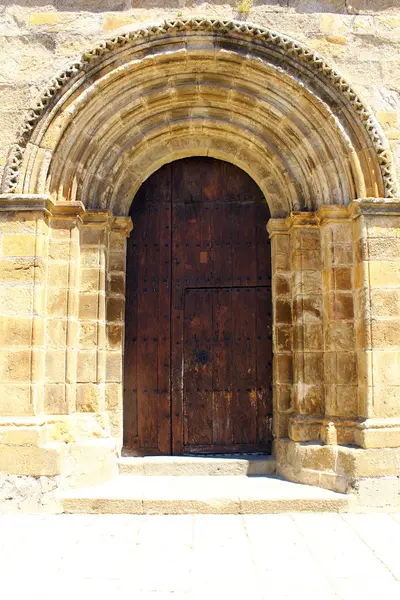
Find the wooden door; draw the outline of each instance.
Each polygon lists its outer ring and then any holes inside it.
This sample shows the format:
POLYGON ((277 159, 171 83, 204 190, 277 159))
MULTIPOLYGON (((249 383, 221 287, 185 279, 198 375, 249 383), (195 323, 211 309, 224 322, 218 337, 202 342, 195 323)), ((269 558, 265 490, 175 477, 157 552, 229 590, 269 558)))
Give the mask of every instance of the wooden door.
POLYGON ((127 263, 127 289, 124 394, 124 445, 136 454, 168 454, 252 451, 270 452, 272 408, 272 360, 271 267, 269 239, 265 229, 269 215, 267 205, 257 185, 243 171, 228 163, 208 158, 189 158, 166 165, 145 182, 134 199, 131 214, 135 227, 128 242, 127 263))

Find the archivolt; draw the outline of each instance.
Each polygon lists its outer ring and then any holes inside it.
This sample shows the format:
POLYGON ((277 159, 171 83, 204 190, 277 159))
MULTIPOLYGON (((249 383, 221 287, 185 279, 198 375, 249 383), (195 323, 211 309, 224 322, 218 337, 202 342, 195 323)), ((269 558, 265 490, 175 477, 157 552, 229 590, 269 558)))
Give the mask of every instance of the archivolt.
POLYGON ((88 207, 110 209, 115 214, 126 214, 136 190, 147 177, 164 163, 189 155, 207 155, 233 162, 249 173, 262 189, 270 206, 272 216, 283 216, 291 210, 314 209, 322 204, 347 203, 359 196, 395 196, 395 182, 387 144, 378 125, 347 82, 319 57, 293 40, 263 28, 232 21, 190 19, 168 22, 127 33, 100 44, 53 81, 36 108, 31 111, 11 156, 3 183, 4 191, 26 193, 51 193, 56 200, 80 200, 88 207))

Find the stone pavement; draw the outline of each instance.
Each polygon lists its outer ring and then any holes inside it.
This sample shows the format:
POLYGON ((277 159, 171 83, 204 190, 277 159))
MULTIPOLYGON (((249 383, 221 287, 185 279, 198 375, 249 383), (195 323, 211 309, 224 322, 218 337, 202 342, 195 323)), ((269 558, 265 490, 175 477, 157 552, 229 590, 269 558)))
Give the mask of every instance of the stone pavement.
POLYGON ((0 516, 0 556, 1 598, 8 600, 104 600, 173 600, 234 599, 253 600, 290 598, 296 600, 369 599, 400 600, 400 514, 296 514, 271 515, 8 515, 0 516))

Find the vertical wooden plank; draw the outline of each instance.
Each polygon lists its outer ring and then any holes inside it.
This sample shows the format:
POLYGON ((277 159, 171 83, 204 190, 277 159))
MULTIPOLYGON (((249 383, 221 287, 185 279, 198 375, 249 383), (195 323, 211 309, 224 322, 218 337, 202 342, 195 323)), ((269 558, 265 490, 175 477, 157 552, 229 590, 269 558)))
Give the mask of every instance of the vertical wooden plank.
POLYGON ((232 399, 232 349, 233 339, 232 316, 232 290, 228 289, 213 289, 213 296, 213 409, 213 444, 217 446, 228 446, 233 444, 232 399))
POLYGON ((256 318, 255 295, 255 288, 243 288, 237 287, 232 290, 232 313, 234 326, 233 365, 234 386, 233 405, 233 431, 234 443, 251 444, 256 442, 257 428, 256 368, 255 328, 256 318))
POLYGON ((138 416, 137 393, 137 284, 137 262, 136 237, 133 231, 128 241, 127 246, 126 277, 126 311, 125 334, 124 357, 124 400, 123 423, 123 439, 124 447, 135 448, 138 442, 138 416))
POLYGON ((191 230, 196 227, 196 218, 188 223, 186 218, 184 196, 181 188, 185 189, 185 182, 184 178, 185 172, 184 163, 179 162, 171 164, 172 171, 171 194, 172 220, 171 224, 172 232, 171 277, 172 281, 171 298, 171 354, 170 358, 171 364, 171 419, 172 453, 176 455, 182 454, 183 450, 183 362, 184 342, 183 338, 184 318, 184 290, 186 285, 191 285, 192 273, 186 269, 192 262, 190 258, 191 246, 191 237, 195 237, 191 230))
POLYGON ((272 268, 271 257, 271 248, 269 236, 266 230, 266 226, 268 222, 269 214, 269 210, 264 198, 257 201, 255 208, 256 215, 255 224, 256 261, 257 269, 257 285, 262 286, 272 286, 272 281, 271 272, 272 268))
POLYGON ((157 346, 158 350, 157 363, 157 399, 158 451, 163 454, 171 454, 171 291, 172 263, 171 259, 172 249, 172 230, 171 226, 172 216, 172 207, 171 203, 172 193, 172 168, 169 164, 162 168, 165 174, 157 192, 160 194, 160 202, 158 206, 159 215, 158 220, 158 235, 153 240, 158 249, 158 285, 157 298, 158 302, 157 313, 157 346))
POLYGON ((137 437, 128 444, 139 453, 149 453, 170 452, 170 426, 169 369, 163 369, 162 365, 169 360, 170 341, 169 336, 170 310, 169 288, 170 284, 170 208, 171 182, 170 167, 168 166, 158 172, 142 186, 132 204, 131 215, 135 226, 132 235, 131 247, 134 251, 128 250, 127 271, 129 275, 127 282, 127 294, 129 299, 126 309, 126 327, 133 350, 128 346, 125 361, 125 380, 129 382, 137 397, 137 410, 129 409, 129 401, 127 395, 124 400, 125 414, 125 424, 128 430, 134 428, 137 437), (131 384, 131 377, 136 385, 131 384))
POLYGON ((185 297, 184 374, 184 397, 183 401, 184 413, 184 446, 211 445, 213 440, 212 423, 213 418, 212 395, 212 376, 213 366, 212 343, 212 313, 213 309, 212 290, 208 289, 186 290, 185 297))
POLYGON ((270 445, 271 439, 272 401, 272 320, 271 289, 266 287, 256 287, 256 377, 257 399, 257 443, 261 444, 270 445))

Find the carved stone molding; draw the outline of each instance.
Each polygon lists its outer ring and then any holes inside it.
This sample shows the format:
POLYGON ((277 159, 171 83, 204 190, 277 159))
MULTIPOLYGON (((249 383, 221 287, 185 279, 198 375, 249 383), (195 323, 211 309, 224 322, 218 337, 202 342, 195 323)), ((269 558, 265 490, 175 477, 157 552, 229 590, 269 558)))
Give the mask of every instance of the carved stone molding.
POLYGON ((380 167, 386 198, 393 198, 396 194, 396 180, 389 147, 379 124, 373 115, 348 82, 319 55, 302 44, 287 36, 257 25, 231 20, 193 18, 168 20, 158 24, 152 24, 108 39, 83 53, 81 58, 55 77, 44 91, 37 103, 28 113, 16 144, 12 147, 3 179, 3 191, 13 193, 17 188, 24 151, 36 126, 46 111, 62 94, 64 89, 73 82, 75 78, 81 77, 92 65, 125 48, 148 39, 186 35, 193 37, 197 34, 226 36, 231 38, 245 40, 272 50, 281 57, 282 62, 291 61, 298 64, 339 94, 355 113, 365 129, 375 150, 380 167))

